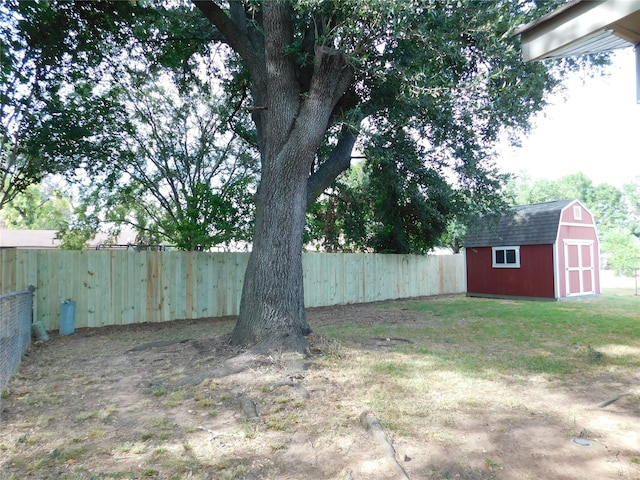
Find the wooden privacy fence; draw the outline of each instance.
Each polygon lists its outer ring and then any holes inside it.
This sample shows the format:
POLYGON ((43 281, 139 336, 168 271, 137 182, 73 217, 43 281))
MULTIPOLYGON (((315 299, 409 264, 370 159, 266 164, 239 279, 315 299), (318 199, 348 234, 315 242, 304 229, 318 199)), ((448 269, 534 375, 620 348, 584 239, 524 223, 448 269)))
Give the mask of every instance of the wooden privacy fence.
MULTIPOLYGON (((79 251, 0 249, 0 294, 24 289, 28 285, 36 286, 34 302, 34 320, 41 320, 48 330, 58 330, 61 302, 72 299, 75 303, 75 328, 237 315, 248 253, 168 252, 136 252, 117 250, 79 251)), ((314 307, 464 292, 466 288, 464 255, 428 256, 402 255, 304 253, 305 306, 314 307)))

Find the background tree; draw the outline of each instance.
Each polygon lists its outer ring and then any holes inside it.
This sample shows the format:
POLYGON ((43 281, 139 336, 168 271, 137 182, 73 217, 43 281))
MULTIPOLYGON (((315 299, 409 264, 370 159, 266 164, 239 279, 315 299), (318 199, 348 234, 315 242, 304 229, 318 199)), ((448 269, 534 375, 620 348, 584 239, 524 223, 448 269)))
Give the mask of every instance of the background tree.
MULTIPOLYGON (((29 34, 19 26, 24 20, 17 12, 16 4, 4 3, 0 7, 0 22, 3 26, 0 32, 0 210, 32 185, 37 184, 46 173, 62 172, 70 167, 71 156, 64 162, 53 161, 45 155, 41 155, 33 138, 43 136, 46 131, 51 131, 52 122, 68 122, 70 112, 61 108, 60 91, 61 85, 57 75, 62 75, 59 67, 49 64, 43 59, 40 51, 29 44, 29 34)), ((80 133, 74 131, 58 139, 62 142, 70 137, 74 141, 80 133)))
POLYGON ((425 253, 438 243, 438 239, 445 227, 453 208, 454 189, 441 178, 440 174, 425 162, 425 156, 415 149, 419 147, 400 130, 377 136, 365 150, 366 162, 362 163, 343 180, 335 181, 330 194, 317 202, 318 207, 311 210, 312 223, 323 226, 316 231, 323 240, 324 247, 330 251, 347 250, 387 253, 425 253))
POLYGON ((607 260, 608 266, 616 275, 627 276, 632 276, 636 275, 636 269, 640 268, 640 245, 634 238, 626 232, 621 230, 610 230, 602 235, 601 246, 601 250, 607 260))
POLYGON ((0 5, 0 83, 0 208, 18 194, 39 181, 47 174, 73 175, 84 159, 93 156, 91 137, 99 131, 110 107, 100 94, 100 86, 107 76, 106 59, 114 60, 136 44, 135 40, 143 36, 149 40, 158 29, 153 27, 153 20, 164 18, 156 9, 144 9, 131 2, 28 2, 17 0, 7 0, 0 5))
POLYGON ((11 201, 7 202, 0 212, 0 218, 8 229, 62 230, 66 228, 70 220, 72 211, 70 199, 57 189, 49 182, 44 181, 39 185, 32 184, 22 192, 15 195, 11 201))
POLYGON ((4 134, 1 152, 9 152, 2 159, 3 197, 5 202, 50 171, 66 174, 70 180, 86 181, 79 215, 63 232, 65 248, 80 247, 99 229, 102 220, 110 220, 111 227, 134 223, 143 239, 168 241, 186 249, 203 248, 229 240, 231 236, 247 238, 251 178, 241 176, 252 164, 249 144, 240 149, 231 128, 242 126, 237 114, 242 98, 227 106, 213 94, 214 87, 222 98, 220 83, 225 77, 215 80, 221 64, 219 47, 208 49, 215 29, 193 9, 147 8, 134 2, 53 2, 43 3, 10 1, 2 5, 1 13, 11 28, 3 32, 3 84, 2 107, 4 134), (160 81, 165 83, 167 97, 159 98, 160 81))
POLYGON ((102 132, 94 138, 96 155, 84 164, 87 174, 82 191, 84 221, 76 225, 83 230, 91 211, 95 222, 111 225, 113 230, 125 227, 133 228, 137 233, 139 243, 168 243, 182 250, 209 249, 213 246, 250 240, 253 196, 256 173, 256 157, 249 144, 241 141, 233 130, 243 98, 227 103, 195 78, 191 80, 190 90, 181 90, 173 74, 165 71, 163 75, 150 79, 143 73, 129 71, 121 74, 109 93, 110 101, 119 106, 105 121, 102 132))
POLYGON ((626 183, 623 187, 626 209, 627 221, 631 232, 636 238, 640 239, 640 176, 638 176, 629 183, 626 183))
POLYGON ((489 170, 486 175, 481 176, 478 181, 464 188, 459 188, 454 191, 454 208, 449 216, 446 228, 439 239, 438 245, 450 249, 454 253, 460 253, 463 246, 468 228, 480 219, 485 222, 497 222, 500 216, 508 213, 511 205, 510 198, 503 185, 508 181, 509 175, 500 173, 496 170, 489 170))
POLYGON ((595 187, 592 180, 583 173, 579 173, 568 175, 557 180, 539 179, 533 182, 527 177, 522 178, 521 181, 514 183, 512 188, 515 204, 522 205, 532 203, 537 203, 562 199, 578 199, 584 202, 590 202, 594 193, 595 187))

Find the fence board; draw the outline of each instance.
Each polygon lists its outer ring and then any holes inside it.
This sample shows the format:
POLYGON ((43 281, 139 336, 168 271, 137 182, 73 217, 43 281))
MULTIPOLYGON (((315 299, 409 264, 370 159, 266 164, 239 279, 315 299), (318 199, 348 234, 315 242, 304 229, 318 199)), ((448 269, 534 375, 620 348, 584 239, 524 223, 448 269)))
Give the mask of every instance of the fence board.
POLYGON ((0 267, 0 292, 11 292, 18 291, 20 288, 15 285, 17 265, 16 250, 12 249, 11 250, 7 249, 2 251, 6 254, 2 256, 2 263, 0 267))
MULTIPOLYGON (((76 301, 76 328, 234 315, 238 313, 244 275, 248 261, 249 253, 167 252, 135 252, 120 250, 81 251, 0 249, 0 294, 22 289, 29 285, 36 286, 34 301, 34 319, 42 321, 48 330, 59 329, 60 303, 67 298, 76 301)), ((466 291, 464 255, 436 256, 306 253, 303 257, 305 300, 306 307, 315 307, 462 292, 466 291)))

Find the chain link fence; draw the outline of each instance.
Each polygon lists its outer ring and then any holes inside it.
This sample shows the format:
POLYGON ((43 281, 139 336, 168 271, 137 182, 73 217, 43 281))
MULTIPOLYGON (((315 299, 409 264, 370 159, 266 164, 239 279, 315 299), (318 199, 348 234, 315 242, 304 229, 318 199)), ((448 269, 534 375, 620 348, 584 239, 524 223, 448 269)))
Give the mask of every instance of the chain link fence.
POLYGON ((34 287, 28 286, 27 290, 0 295, 0 392, 4 392, 11 376, 20 364, 22 356, 30 344, 31 340, 32 311, 34 287))

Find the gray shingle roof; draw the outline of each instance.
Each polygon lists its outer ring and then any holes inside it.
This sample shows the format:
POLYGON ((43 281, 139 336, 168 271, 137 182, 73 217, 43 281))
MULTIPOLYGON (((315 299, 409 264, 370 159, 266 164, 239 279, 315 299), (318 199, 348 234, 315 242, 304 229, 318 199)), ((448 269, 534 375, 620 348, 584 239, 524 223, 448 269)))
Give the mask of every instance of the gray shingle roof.
POLYGON ((509 246, 545 244, 553 244, 556 239, 559 226, 561 213, 564 208, 576 200, 562 200, 514 207, 512 212, 504 215, 497 222, 488 220, 483 222, 481 218, 477 224, 469 228, 465 242, 465 247, 509 246))

